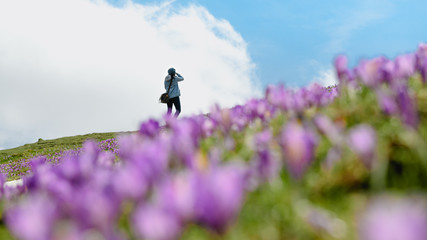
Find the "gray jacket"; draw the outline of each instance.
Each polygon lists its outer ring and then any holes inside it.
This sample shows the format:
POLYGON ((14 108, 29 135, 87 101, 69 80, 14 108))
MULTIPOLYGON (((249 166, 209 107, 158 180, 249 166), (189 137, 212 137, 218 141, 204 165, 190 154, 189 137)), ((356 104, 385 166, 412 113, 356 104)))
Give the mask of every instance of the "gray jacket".
MULTIPOLYGON (((172 81, 172 84, 169 91, 169 98, 177 97, 180 96, 180 90, 178 84, 178 82, 183 81, 184 79, 180 74, 176 73, 176 74, 172 81)), ((166 92, 168 89, 171 77, 172 76, 168 75, 165 77, 164 84, 166 92)))

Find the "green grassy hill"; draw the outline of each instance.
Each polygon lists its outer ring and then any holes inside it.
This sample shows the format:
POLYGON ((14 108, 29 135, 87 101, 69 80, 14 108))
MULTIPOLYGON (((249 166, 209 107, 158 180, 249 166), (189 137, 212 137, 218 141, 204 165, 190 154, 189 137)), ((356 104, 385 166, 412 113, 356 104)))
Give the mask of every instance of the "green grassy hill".
POLYGON ((76 149, 81 147, 83 142, 89 139, 97 141, 101 141, 113 138, 119 134, 126 133, 124 132, 109 132, 107 133, 94 133, 82 135, 72 136, 49 140, 45 140, 41 139, 34 143, 26 144, 22 146, 10 149, 0 150, 0 163, 5 163, 9 161, 13 161, 25 158, 26 159, 34 156, 51 154, 70 149, 76 149))

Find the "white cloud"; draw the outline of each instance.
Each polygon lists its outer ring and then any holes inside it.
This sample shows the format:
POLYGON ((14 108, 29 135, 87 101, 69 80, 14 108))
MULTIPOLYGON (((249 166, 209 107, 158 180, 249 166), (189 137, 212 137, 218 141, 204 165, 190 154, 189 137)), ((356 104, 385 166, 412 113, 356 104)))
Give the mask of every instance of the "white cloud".
POLYGON ((215 102, 225 106, 232 106, 260 93, 257 81, 253 76, 255 66, 248 54, 246 42, 227 21, 215 18, 204 7, 192 5, 175 10, 173 2, 146 6, 128 1, 122 8, 116 8, 101 0, 22 0, 22 1, 0 1, 0 146, 6 148, 43 138, 50 138, 94 132, 135 130, 142 120, 152 117, 159 118, 165 111, 165 105, 157 103, 158 96, 163 92, 163 79, 169 67, 175 67, 186 79, 180 84, 183 115, 204 112, 215 102))
POLYGON ((313 78, 312 83, 316 82, 323 86, 327 87, 328 86, 332 86, 338 84, 338 80, 336 76, 335 71, 333 68, 327 68, 329 69, 324 69, 319 71, 317 75, 313 78))

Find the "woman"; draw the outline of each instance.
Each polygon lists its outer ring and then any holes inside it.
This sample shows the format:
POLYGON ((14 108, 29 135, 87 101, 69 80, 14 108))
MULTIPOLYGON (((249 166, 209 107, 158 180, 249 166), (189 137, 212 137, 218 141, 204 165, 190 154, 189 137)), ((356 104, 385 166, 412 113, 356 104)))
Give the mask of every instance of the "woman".
POLYGON ((175 115, 177 118, 181 111, 180 97, 179 99, 180 94, 180 90, 178 84, 178 82, 183 81, 184 79, 180 74, 176 72, 174 68, 170 68, 168 71, 168 75, 165 78, 164 85, 167 92, 168 89, 170 84, 171 84, 168 95, 169 95, 169 101, 167 104, 167 113, 169 116, 172 112, 172 105, 174 105, 176 110, 175 115))

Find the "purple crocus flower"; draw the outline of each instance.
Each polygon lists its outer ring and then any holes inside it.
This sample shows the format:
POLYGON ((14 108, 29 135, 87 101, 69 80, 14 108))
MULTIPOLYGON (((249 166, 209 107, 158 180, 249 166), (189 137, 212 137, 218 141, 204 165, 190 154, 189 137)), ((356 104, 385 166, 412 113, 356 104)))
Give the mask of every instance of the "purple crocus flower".
POLYGON ((256 134, 254 137, 255 149, 259 149, 259 150, 263 149, 267 149, 269 146, 273 136, 270 130, 265 130, 261 132, 256 134))
POLYGON ((386 59, 384 59, 384 61, 381 67, 380 66, 380 71, 382 74, 384 79, 382 80, 387 83, 391 83, 395 77, 396 75, 396 63, 397 62, 386 59))
POLYGON ((328 100, 328 104, 330 102, 338 96, 338 88, 336 87, 332 87, 334 88, 328 89, 328 92, 326 94, 326 100, 328 100))
POLYGON ((370 126, 366 124, 362 124, 352 128, 349 133, 347 141, 348 145, 360 158, 364 164, 368 167, 372 167, 372 162, 374 158, 377 144, 377 138, 375 130, 370 126))
POLYGON ((384 113, 389 115, 393 115, 399 112, 399 110, 396 102, 395 99, 386 92, 382 90, 377 90, 376 93, 378 103, 384 113))
POLYGON ((162 178, 167 172, 169 162, 169 158, 167 149, 161 137, 155 141, 151 142, 146 142, 138 147, 132 156, 131 160, 132 166, 139 170, 141 174, 143 174, 150 183, 162 178))
POLYGON ((314 158, 314 153, 317 142, 314 132, 307 128, 301 123, 295 120, 292 120, 286 124, 282 131, 280 140, 283 152, 285 163, 291 176, 297 179, 301 178, 304 173, 314 158))
POLYGON ((60 204, 65 203, 73 202, 75 196, 74 192, 75 190, 69 181, 65 180, 61 178, 57 178, 55 179, 51 179, 54 181, 52 182, 45 183, 43 187, 40 186, 38 190, 35 191, 40 191, 44 188, 50 195, 55 197, 55 201, 60 204))
POLYGON ((229 109, 221 109, 219 105, 217 104, 213 106, 212 105, 210 113, 210 117, 215 123, 217 127, 227 134, 229 133, 232 127, 232 121, 231 110, 229 109))
POLYGON ((217 127, 215 123, 211 118, 205 117, 198 117, 201 118, 201 123, 198 124, 201 126, 202 134, 203 137, 208 137, 212 135, 216 128, 217 127))
POLYGON ((136 200, 140 199, 144 196, 148 189, 148 184, 146 178, 143 173, 139 169, 132 164, 126 164, 122 168, 118 169, 111 180, 113 187, 114 191, 118 198, 123 199, 131 199, 136 200))
POLYGON ((401 84, 395 87, 396 95, 396 101, 400 111, 401 117, 404 123, 408 126, 410 126, 416 128, 418 124, 418 117, 417 108, 414 100, 411 98, 408 87, 405 85, 401 84))
POLYGON ((159 122, 153 119, 149 119, 148 121, 142 123, 140 127, 139 133, 145 136, 151 137, 152 138, 156 136, 160 129, 160 125, 159 122))
POLYGON ((345 74, 348 68, 347 69, 348 60, 346 56, 344 55, 339 55, 335 58, 334 63, 335 69, 337 73, 338 78, 341 79, 342 75, 345 74))
POLYGON ((177 239, 181 231, 182 225, 178 218, 174 213, 169 211, 161 206, 152 204, 150 205, 143 205, 137 208, 133 216, 133 230, 136 235, 144 239, 157 240, 170 240, 177 239))
POLYGON ((423 82, 426 83, 427 81, 427 43, 423 43, 419 45, 416 54, 416 66, 418 70, 421 74, 423 82))
POLYGON ((78 157, 74 156, 66 156, 68 157, 64 157, 64 158, 59 169, 61 176, 71 182, 76 182, 80 180, 81 176, 79 170, 78 161, 78 157))
POLYGON ((197 180, 196 175, 194 171, 184 171, 174 176, 167 178, 159 185, 158 189, 158 193, 155 199, 157 203, 170 211, 175 213, 181 221, 186 222, 194 220, 195 215, 196 185, 197 180))
POLYGON ((332 144, 336 145, 340 145, 342 143, 343 137, 342 130, 338 125, 334 124, 330 118, 325 115, 321 114, 319 114, 314 117, 314 122, 317 128, 319 129, 320 133, 324 134, 329 140, 332 144))
POLYGON ((197 122, 183 119, 179 121, 172 127, 172 131, 170 137, 168 141, 159 146, 164 148, 164 146, 169 145, 170 149, 170 156, 173 156, 172 160, 176 161, 175 165, 185 166, 190 168, 194 167, 194 154, 197 149, 199 142, 199 140, 203 133, 203 129, 198 126, 197 122))
POLYGON ((394 59, 395 65, 395 77, 399 79, 406 79, 412 76, 415 72, 416 68, 415 64, 416 62, 416 58, 415 54, 406 54, 404 55, 397 56, 395 60, 394 59))
POLYGON ((114 153, 105 151, 102 151, 99 155, 97 159, 97 166, 101 167, 110 168, 114 165, 114 163, 116 156, 114 153))
POLYGON ((254 118, 259 118, 263 120, 268 119, 271 115, 271 111, 269 108, 268 102, 264 99, 250 99, 244 106, 244 110, 245 114, 243 114, 247 116, 252 120, 256 119, 254 118))
POLYGON ((340 55, 335 58, 334 63, 336 74, 338 78, 340 83, 344 83, 348 82, 352 80, 352 77, 349 70, 347 66, 348 62, 348 60, 346 56, 344 55, 340 55))
POLYGON ((426 203, 423 198, 403 198, 386 196, 382 196, 372 200, 359 220, 359 236, 361 240, 423 240, 427 239, 427 212, 426 203))
POLYGON ((355 69, 355 72, 357 77, 361 82, 370 87, 375 87, 379 85, 385 78, 384 79, 383 64, 388 60, 383 57, 379 57, 369 60, 365 60, 360 63, 355 69))
POLYGON ((98 156, 100 152, 100 150, 95 141, 89 140, 84 143, 83 146, 81 154, 76 158, 79 175, 84 178, 88 178, 93 172, 95 168, 98 156))
POLYGON ((224 232, 241 207, 243 201, 245 186, 244 181, 246 172, 241 168, 233 166, 221 166, 219 167, 213 167, 204 172, 200 172, 197 176, 196 187, 195 217, 198 222, 220 233, 224 232))
POLYGON ((306 102, 307 100, 309 106, 321 106, 329 102, 325 99, 327 95, 326 96, 327 91, 326 88, 323 87, 317 83, 312 83, 314 84, 310 84, 307 88, 306 97, 306 102))
POLYGON ((293 101, 292 100, 292 96, 291 98, 289 91, 282 85, 276 86, 271 85, 267 87, 265 94, 265 98, 269 103, 278 108, 284 111, 288 110, 289 102, 293 101))
POLYGON ((270 180, 278 176, 281 166, 279 159, 279 158, 275 152, 267 149, 264 149, 259 151, 255 154, 254 161, 254 171, 258 179, 256 179, 258 183, 259 180, 264 181, 270 180))
POLYGON ((418 47, 417 52, 416 51, 417 56, 422 56, 427 57, 427 43, 420 43, 418 47))
POLYGON ((118 156, 124 161, 132 161, 133 157, 133 156, 137 150, 147 139, 145 139, 139 135, 137 134, 129 134, 125 135, 122 135, 118 137, 118 143, 120 147, 118 150, 118 156))
POLYGON ((173 126, 172 130, 173 134, 172 139, 177 142, 184 141, 188 141, 189 146, 185 147, 185 150, 191 150, 196 147, 198 146, 199 140, 202 135, 202 129, 197 123, 197 122, 189 118, 187 118, 179 121, 173 126))
POLYGON ((33 171, 40 165, 44 164, 47 160, 48 159, 44 156, 40 156, 38 157, 37 157, 30 159, 29 164, 31 167, 33 171))
POLYGON ((143 175, 147 181, 148 184, 163 176, 167 169, 169 162, 169 155, 171 146, 170 142, 171 138, 169 133, 160 134, 160 135, 154 139, 150 139, 142 137, 138 134, 133 134, 125 136, 121 136, 119 139, 119 145, 121 146, 119 150, 119 155, 123 161, 124 164, 129 164, 143 175))
POLYGON ((253 163, 254 163, 253 170, 256 175, 256 177, 263 181, 271 179, 277 176, 281 166, 280 165, 279 159, 277 155, 270 147, 270 142, 273 137, 269 129, 255 135, 254 144, 255 144, 254 148, 255 152, 253 163))
POLYGON ((232 125, 232 130, 237 131, 243 131, 249 122, 252 120, 249 115, 246 114, 244 106, 239 105, 232 108, 230 113, 231 117, 232 125))
POLYGON ((422 79, 423 83, 427 83, 427 56, 424 57, 419 60, 420 62, 419 69, 422 79))
POLYGON ((57 215, 55 203, 40 194, 30 195, 22 202, 18 205, 13 207, 6 212, 6 224, 11 231, 17 238, 25 240, 41 240, 50 239, 53 226, 57 215))
POLYGON ((34 192, 45 191, 55 197, 58 202, 63 202, 72 201, 73 197, 73 184, 77 184, 77 178, 73 177, 67 178, 68 176, 64 175, 62 170, 63 166, 57 167, 49 164, 45 164, 37 167, 34 172, 34 175, 24 179, 24 184, 30 192, 34 192))
POLYGON ((73 207, 71 207, 74 211, 72 213, 73 218, 78 221, 79 225, 85 228, 94 228, 99 230, 104 233, 108 234, 109 230, 114 229, 115 222, 118 215, 120 206, 115 197, 109 195, 109 191, 105 191, 101 188, 95 188, 86 186, 74 192, 74 198, 72 203, 68 203, 73 207))
POLYGON ((292 96, 290 100, 292 100, 287 102, 288 104, 287 108, 291 110, 295 110, 297 112, 302 112, 305 108, 309 107, 308 102, 306 98, 307 94, 307 89, 305 88, 301 88, 296 91, 292 92, 292 96))
POLYGON ((0 197, 1 199, 1 194, 3 190, 5 182, 7 181, 7 174, 1 173, 0 174, 0 197))

